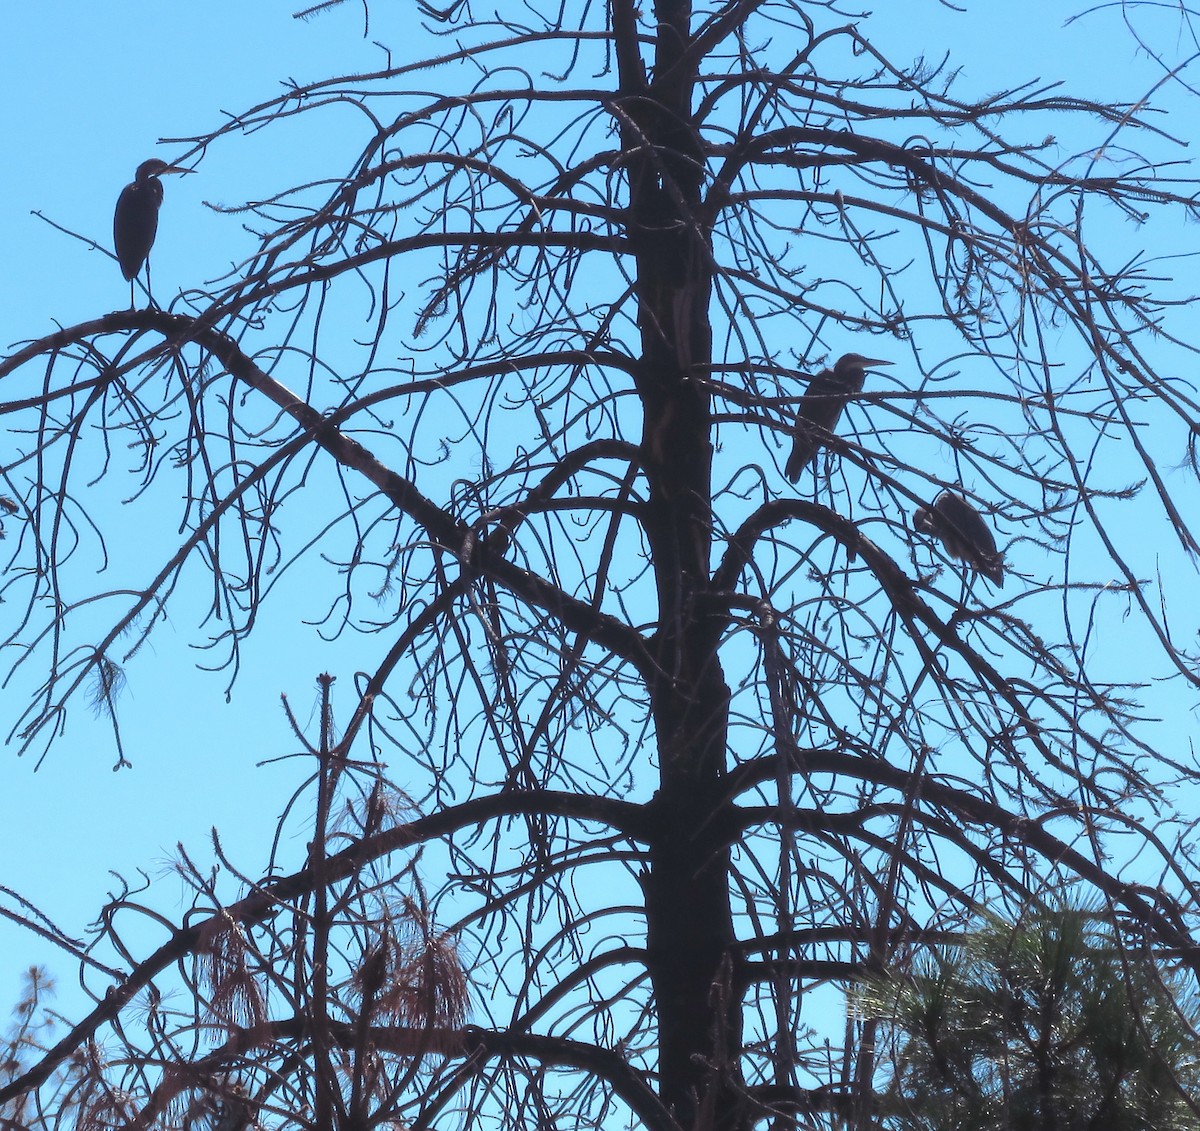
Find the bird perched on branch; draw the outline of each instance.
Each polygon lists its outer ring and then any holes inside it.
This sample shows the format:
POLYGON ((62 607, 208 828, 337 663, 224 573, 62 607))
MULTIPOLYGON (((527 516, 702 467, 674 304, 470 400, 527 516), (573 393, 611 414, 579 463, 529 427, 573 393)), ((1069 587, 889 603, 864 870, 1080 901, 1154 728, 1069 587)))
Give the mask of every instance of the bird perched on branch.
POLYGON ((147 263, 147 291, 150 283, 148 257, 156 236, 159 210, 163 199, 163 187, 159 177, 166 174, 191 172, 186 169, 174 166, 154 157, 142 163, 137 169, 134 181, 125 186, 118 199, 114 216, 114 247, 125 279, 131 282, 131 309, 134 305, 134 282, 143 265, 147 263))
POLYGON ((869 358, 855 353, 847 353, 837 360, 832 369, 823 369, 812 378, 802 398, 797 415, 792 449, 785 466, 785 476, 794 483, 812 460, 824 441, 826 434, 833 431, 848 400, 862 390, 866 369, 891 365, 889 361, 869 358))
POLYGON ((940 540, 951 557, 962 561, 999 587, 1003 586, 1004 556, 998 552, 994 536, 979 511, 963 495, 947 490, 940 493, 931 506, 919 508, 913 514, 913 526, 915 530, 933 535, 940 540))
POLYGON ((6 515, 13 515, 17 513, 19 507, 16 501, 4 495, 0 495, 0 515, 0 539, 5 537, 3 518, 6 515))

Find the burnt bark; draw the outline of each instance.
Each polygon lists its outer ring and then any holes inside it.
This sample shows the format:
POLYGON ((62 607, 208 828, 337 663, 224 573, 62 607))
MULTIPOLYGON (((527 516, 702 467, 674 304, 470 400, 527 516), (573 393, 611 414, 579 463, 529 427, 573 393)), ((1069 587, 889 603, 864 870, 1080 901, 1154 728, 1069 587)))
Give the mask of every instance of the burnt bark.
POLYGON ((726 771, 729 693, 718 652, 719 620, 703 612, 711 588, 712 522, 712 400, 699 376, 712 367, 710 316, 713 254, 702 195, 704 158, 693 108, 697 55, 691 51, 693 7, 684 0, 662 0, 654 6, 659 32, 648 79, 637 60, 628 60, 622 72, 619 111, 629 119, 623 127, 629 181, 628 236, 634 254, 641 354, 633 374, 644 417, 641 456, 648 487, 643 526, 653 561, 659 615, 652 646, 657 665, 648 688, 654 724, 659 786, 652 804, 654 819, 644 880, 648 964, 658 1010, 660 1095, 684 1126, 731 1127, 741 1034, 740 1009, 730 985, 729 956, 734 937, 730 893, 729 850, 715 831, 721 781, 726 771))

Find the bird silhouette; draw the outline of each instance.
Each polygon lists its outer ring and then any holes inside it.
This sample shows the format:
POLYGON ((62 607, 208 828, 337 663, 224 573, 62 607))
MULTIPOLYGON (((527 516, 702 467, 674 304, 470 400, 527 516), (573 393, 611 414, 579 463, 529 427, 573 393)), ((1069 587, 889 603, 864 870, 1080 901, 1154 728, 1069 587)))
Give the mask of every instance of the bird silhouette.
POLYGON ((979 511, 965 498, 956 492, 945 490, 936 498, 931 506, 918 508, 913 514, 913 526, 915 530, 937 537, 951 557, 962 561, 999 587, 1003 587, 1004 569, 1004 556, 998 552, 994 536, 979 511))
POLYGON ((863 389, 866 368, 892 365, 889 361, 869 358, 855 353, 846 353, 831 368, 823 369, 812 378, 802 398, 795 423, 792 449, 785 466, 785 475, 794 484, 825 441, 826 434, 834 431, 847 401, 863 389))
POLYGON ((173 166, 160 159, 154 158, 143 162, 137 169, 134 181, 125 186, 118 199, 114 215, 114 248, 125 279, 130 280, 131 294, 131 308, 135 306, 134 295, 134 282, 143 265, 147 263, 147 292, 150 284, 148 257, 156 236, 159 210, 163 199, 163 187, 159 177, 166 174, 191 172, 186 169, 173 166))
POLYGON ((19 509, 18 503, 7 496, 0 495, 0 528, 0 539, 6 537, 3 519, 6 515, 15 515, 19 509))

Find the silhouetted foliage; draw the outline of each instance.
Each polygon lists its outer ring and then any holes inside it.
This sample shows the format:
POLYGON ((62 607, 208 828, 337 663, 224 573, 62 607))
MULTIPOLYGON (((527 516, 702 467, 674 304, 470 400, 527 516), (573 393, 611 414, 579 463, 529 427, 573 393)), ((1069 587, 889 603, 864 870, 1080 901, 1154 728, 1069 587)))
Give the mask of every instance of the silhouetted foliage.
POLYGON ((869 984, 859 998, 863 1009, 877 1013, 896 1033, 890 1078, 879 1099, 885 1126, 912 1129, 1058 1128, 1062 1130, 1200 1127, 1200 1060, 1196 1055, 1197 997, 1148 952, 1132 950, 1094 912, 1060 906, 1032 909, 1014 923, 992 919, 954 947, 917 956, 914 971, 869 984))

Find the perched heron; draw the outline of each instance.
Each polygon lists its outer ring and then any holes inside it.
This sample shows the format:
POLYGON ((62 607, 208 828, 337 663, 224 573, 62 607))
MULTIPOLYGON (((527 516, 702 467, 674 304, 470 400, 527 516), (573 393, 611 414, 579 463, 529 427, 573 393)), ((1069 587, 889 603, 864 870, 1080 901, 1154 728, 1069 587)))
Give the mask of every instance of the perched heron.
POLYGON ((930 534, 940 539, 949 555, 962 561, 999 587, 1003 586, 1004 556, 998 552, 994 536, 979 511, 960 494, 947 490, 940 493, 931 506, 917 509, 913 516, 913 527, 918 531, 930 534))
POLYGON ((125 279, 131 282, 131 309, 134 305, 134 282, 143 265, 147 263, 147 289, 149 293, 149 277, 148 256, 155 240, 159 211, 163 198, 163 187, 159 177, 166 174, 191 172, 186 169, 174 166, 154 157, 142 163, 137 169, 134 181, 125 186, 118 199, 114 216, 114 247, 125 279))
POLYGON ((4 512, 0 516, 0 539, 5 538, 5 532, 3 520, 3 516, 16 514, 19 509, 18 503, 14 500, 4 495, 0 495, 0 512, 4 512))
POLYGON ((855 353, 848 353, 839 358, 832 369, 823 369, 812 378, 802 398, 795 425, 793 446, 785 466, 785 475, 794 484, 822 446, 825 434, 833 431, 848 400, 863 389, 866 369, 891 365, 889 361, 869 358, 855 353))

